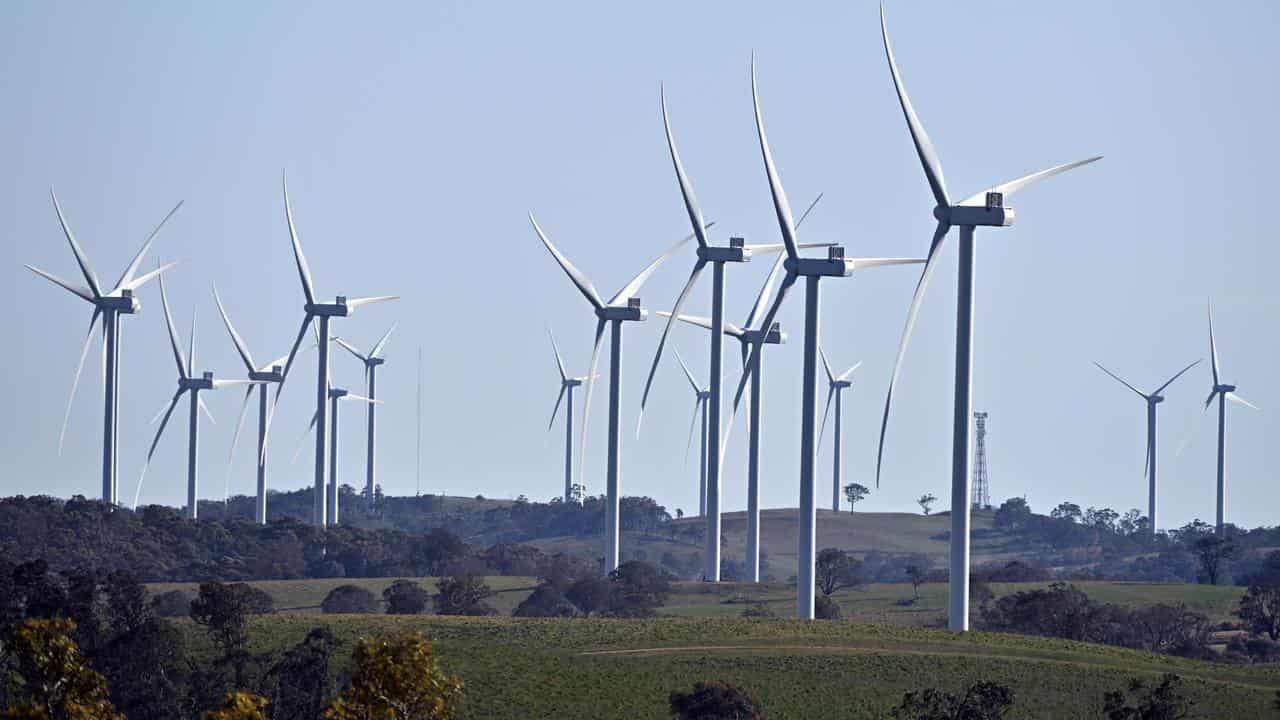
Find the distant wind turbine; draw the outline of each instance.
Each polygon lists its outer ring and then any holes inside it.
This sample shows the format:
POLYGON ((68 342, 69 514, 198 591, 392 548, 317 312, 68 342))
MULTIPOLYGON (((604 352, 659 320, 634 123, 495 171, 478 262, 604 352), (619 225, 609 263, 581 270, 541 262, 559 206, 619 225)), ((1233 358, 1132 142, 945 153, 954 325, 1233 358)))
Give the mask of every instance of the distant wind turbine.
POLYGON ((198 377, 193 373, 196 363, 195 340, 196 323, 194 308, 187 354, 183 354, 177 332, 170 312, 163 277, 160 282, 163 311, 174 357, 178 370, 177 389, 160 418, 160 423, 147 455, 146 461, 140 474, 133 505, 137 508, 142 483, 157 445, 170 417, 184 393, 190 392, 188 455, 187 518, 193 520, 198 518, 198 461, 199 412, 203 410, 212 423, 213 418, 200 397, 200 392, 234 386, 262 384, 261 380, 215 379, 213 371, 205 371, 198 377))
POLYGON ((1213 386, 1204 403, 1202 414, 1206 412, 1216 398, 1218 402, 1218 429, 1217 433, 1218 445, 1217 453, 1216 534, 1223 537, 1225 529, 1225 508, 1226 496, 1225 473, 1225 401, 1229 400, 1256 410, 1260 409, 1235 393, 1237 386, 1225 383, 1221 380, 1220 371, 1213 328, 1212 309, 1208 306, 1208 316, 1211 366, 1213 382, 1213 386))
POLYGON ((573 390, 582 385, 585 378, 569 376, 560 353, 554 339, 554 335, 548 330, 560 377, 560 389, 548 425, 548 432, 552 428, 562 402, 565 401, 565 436, 564 481, 563 498, 564 502, 582 502, 581 493, 575 493, 572 476, 573 424, 573 390))
MULTIPOLYGON (((339 416, 340 403, 344 401, 356 401, 363 402, 370 406, 381 403, 381 401, 354 394, 345 389, 334 387, 329 382, 327 392, 331 430, 328 443, 328 475, 324 490, 327 495, 325 524, 335 526, 340 523, 339 506, 339 416)), ((302 439, 305 440, 306 435, 317 428, 320 415, 318 411, 312 416, 309 426, 302 439)), ((296 461, 297 451, 293 457, 296 461)), ((300 445, 298 451, 302 450, 300 445)))
POLYGON ((379 296, 355 298, 337 297, 333 303, 321 303, 317 301, 311 274, 295 229, 286 183, 282 176, 282 184, 286 217, 296 263, 305 299, 304 319, 286 362, 281 380, 277 385, 276 403, 278 403, 285 381, 308 328, 314 320, 318 320, 318 357, 316 403, 316 432, 313 513, 313 524, 323 527, 329 514, 326 510, 325 482, 326 478, 326 441, 329 430, 327 404, 328 396, 327 379, 329 375, 329 322, 332 317, 347 317, 360 306, 395 299, 399 296, 379 296))
POLYGON ((536 234, 578 290, 591 305, 597 318, 595 337, 584 396, 583 417, 579 453, 579 483, 585 494, 584 463, 590 405, 601 345, 606 325, 611 326, 608 450, 607 456, 604 572, 612 572, 619 565, 620 455, 620 386, 623 323, 645 321, 647 313, 636 295, 655 270, 693 237, 688 236, 664 252, 606 302, 601 297, 588 278, 572 264, 551 242, 530 213, 530 220, 536 234))
POLYGON ((1003 205, 1005 197, 1036 182, 1098 160, 1098 156, 1049 168, 994 187, 953 204, 948 192, 938 156, 906 93, 890 46, 882 1, 881 8, 882 37, 891 76, 916 150, 936 203, 933 213, 937 223, 926 262, 910 304, 887 394, 877 455, 877 487, 879 483, 890 406, 907 345, 927 284, 941 254, 941 246, 951 226, 958 226, 960 231, 953 422, 951 537, 948 625, 951 630, 968 630, 969 544, 970 538, 969 447, 970 443, 972 324, 974 252, 973 236, 976 227, 1004 227, 1013 224, 1014 210, 1003 205))
POLYGON ((674 351, 676 358, 692 388, 695 398, 695 404, 685 454, 686 465, 694 434, 701 418, 701 433, 699 477, 699 513, 704 516, 708 511, 708 441, 709 443, 707 405, 711 398, 710 391, 699 384, 688 367, 683 361, 678 351, 674 351))
POLYGON ((852 386, 851 375, 862 363, 857 363, 839 376, 834 375, 825 351, 819 351, 828 381, 828 392, 825 410, 819 432, 818 445, 819 450, 833 398, 835 402, 833 465, 833 495, 832 510, 839 513, 840 507, 842 449, 842 392, 852 386))
POLYGON ((58 441, 58 453, 61 453, 78 383, 93 336, 95 323, 102 318, 103 344, 104 411, 102 463, 102 500, 114 506, 119 504, 118 473, 118 419, 120 316, 135 314, 142 308, 134 295, 138 289, 176 264, 170 263, 138 277, 137 273, 158 232, 183 204, 178 203, 153 230, 112 289, 104 293, 83 249, 75 238, 51 188, 50 194, 63 232, 70 245, 86 284, 82 285, 62 279, 31 265, 24 265, 31 271, 93 305, 94 309, 73 380, 58 441))
POLYGON ((1144 474, 1149 484, 1148 513, 1149 535, 1154 536, 1157 531, 1157 454, 1156 450, 1157 442, 1157 405, 1166 399, 1160 394, 1174 381, 1201 361, 1196 360, 1171 377, 1162 385, 1150 393, 1144 393, 1095 361, 1094 364, 1105 373, 1143 398, 1147 406, 1147 441, 1144 474))
MULTIPOLYGON (((376 398, 376 368, 386 362, 382 354, 391 335, 398 325, 395 322, 365 355, 341 338, 335 338, 336 342, 363 363, 366 396, 371 400, 376 398)), ((371 402, 366 405, 367 435, 366 466, 366 481, 364 493, 367 502, 373 504, 376 481, 376 459, 375 455, 376 441, 376 403, 371 402)))
MULTIPOLYGON (((806 278, 806 295, 803 354, 803 378, 801 392, 801 450, 799 480, 799 513, 797 555, 797 617, 808 620, 814 617, 816 545, 815 460, 816 391, 819 331, 820 280, 825 277, 847 277, 857 270, 878 266, 922 263, 920 259, 898 258, 845 259, 843 246, 829 246, 826 258, 808 258, 799 256, 795 225, 789 203, 779 178, 765 133, 759 103, 753 55, 752 62, 752 92, 758 138, 779 226, 786 247, 785 276, 778 293, 760 327, 770 328, 789 290, 800 276, 806 278)), ((745 372, 735 393, 734 408, 738 405, 750 375, 745 372)), ((746 367, 757 367, 761 346, 757 344, 753 348, 746 367)), ((729 438, 726 428, 724 443, 729 438)))

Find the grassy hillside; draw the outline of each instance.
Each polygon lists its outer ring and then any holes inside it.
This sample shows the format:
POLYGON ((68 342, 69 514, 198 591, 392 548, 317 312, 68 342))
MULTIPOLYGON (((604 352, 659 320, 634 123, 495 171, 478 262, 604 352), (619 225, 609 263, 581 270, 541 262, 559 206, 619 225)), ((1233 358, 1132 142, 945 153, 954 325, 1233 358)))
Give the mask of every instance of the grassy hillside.
MULTIPOLYGON (((257 652, 297 643, 317 623, 327 624, 348 646, 358 637, 406 626, 422 630, 433 640, 445 668, 462 676, 466 684, 465 718, 666 718, 666 695, 699 679, 719 679, 747 687, 762 701, 770 718, 880 718, 907 691, 931 686, 954 690, 983 679, 1007 684, 1016 691, 1018 718, 1098 717, 1104 692, 1125 686, 1132 677, 1155 679, 1164 671, 1181 674, 1195 703, 1192 718, 1267 717, 1280 679, 1280 671, 1212 664, 1049 639, 975 633, 959 636, 945 631, 836 622, 694 618, 643 620, 519 620, 496 618, 283 615, 256 620, 251 632, 257 652)), ((195 652, 210 652, 207 639, 193 624, 183 623, 195 652)))

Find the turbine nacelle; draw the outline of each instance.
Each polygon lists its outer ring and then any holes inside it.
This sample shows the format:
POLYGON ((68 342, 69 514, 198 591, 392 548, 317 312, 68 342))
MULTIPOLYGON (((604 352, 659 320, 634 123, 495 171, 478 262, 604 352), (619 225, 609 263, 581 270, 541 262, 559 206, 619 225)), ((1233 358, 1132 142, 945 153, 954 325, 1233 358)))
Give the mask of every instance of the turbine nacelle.
POLYGON ((1234 385, 1222 384, 1218 384, 1214 386, 1214 393, 1230 393, 1234 392, 1238 387, 1234 385))
POLYGON ((838 380, 830 384, 833 389, 841 390, 849 388, 853 385, 852 381, 848 380, 838 380))
POLYGON ((383 358, 379 357, 371 357, 366 360, 366 365, 370 367, 376 367, 382 365, 387 361, 383 358))
POLYGON ((329 399, 334 400, 343 398, 349 394, 349 390, 338 388, 329 388, 328 393, 329 399))
POLYGON ((194 391, 214 389, 214 373, 211 371, 204 371, 200 377, 180 378, 178 382, 180 390, 190 390, 194 391))
POLYGON ((987 192, 984 206, 969 205, 941 206, 935 207, 934 215, 937 220, 957 226, 971 226, 1007 227, 1013 224, 1015 217, 1013 209, 1003 205, 1003 192, 987 192))
POLYGON ((752 256, 752 249, 747 247, 743 237, 731 237, 729 247, 720 247, 708 245, 704 246, 700 245, 697 249, 697 257, 701 260, 707 262, 749 262, 752 256))
POLYGON ((790 273, 797 276, 812 277, 848 277, 856 268, 856 261, 851 259, 845 260, 843 246, 835 245, 828 247, 828 255, 827 259, 801 257, 789 258, 784 262, 784 268, 790 273))
POLYGON ((120 291, 120 295, 112 295, 102 296, 93 301, 99 309, 113 311, 117 313, 130 314, 136 313, 140 308, 140 304, 134 296, 131 289, 124 289, 120 291))
POLYGON ((631 297, 625 306, 607 305, 596 309, 596 316, 603 321, 644 321, 647 317, 647 309, 643 308, 640 299, 636 297, 631 297))
POLYGON ((773 322, 767 331, 763 330, 745 330, 742 336, 742 340, 747 343, 770 344, 784 344, 787 337, 785 333, 781 331, 781 326, 779 322, 773 322))
POLYGON ((1158 404, 1164 401, 1166 399, 1160 395, 1151 395, 1147 397, 1148 403, 1152 405, 1158 404))
POLYGON ((580 387, 586 378, 567 378, 562 381, 562 387, 567 388, 571 388, 580 387))
POLYGON ((283 374, 281 366, 277 365, 272 365, 269 371, 251 371, 248 376, 251 381, 259 381, 265 383, 278 383, 283 381, 283 374))
POLYGON ((313 316, 320 317, 345 317, 349 315, 351 311, 347 304, 347 298, 344 296, 337 296, 334 303, 306 303, 304 306, 304 311, 313 316))

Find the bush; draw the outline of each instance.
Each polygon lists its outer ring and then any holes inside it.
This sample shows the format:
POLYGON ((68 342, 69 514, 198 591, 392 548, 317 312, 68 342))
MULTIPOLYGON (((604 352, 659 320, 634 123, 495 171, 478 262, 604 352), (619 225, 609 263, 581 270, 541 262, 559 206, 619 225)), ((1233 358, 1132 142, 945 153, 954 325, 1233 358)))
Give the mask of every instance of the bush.
POLYGON ((1163 674, 1160 684, 1154 687, 1148 687, 1144 681, 1136 679, 1131 681, 1127 692, 1117 691, 1108 692, 1105 696, 1103 711, 1107 720, 1173 720, 1186 717, 1192 703, 1183 694, 1182 680, 1177 674, 1163 674))
POLYGON ((173 590, 157 594, 151 601, 152 608, 159 617, 187 617, 190 612, 191 596, 180 590, 173 590))
POLYGON ((900 705, 891 710, 892 717, 904 720, 999 720, 1005 717, 1014 702, 1013 690, 997 683, 983 682, 968 687, 962 696, 932 688, 906 693, 900 705))
POLYGON ((675 692, 670 693, 669 700, 672 715, 681 720, 761 720, 763 716, 762 710, 758 702, 745 690, 723 682, 696 682, 691 693, 675 692))
POLYGON ((375 613, 380 610, 378 598, 369 590, 359 586, 347 584, 339 586, 330 591, 321 603, 322 612, 328 614, 340 614, 375 613))
POLYGON ((439 579, 437 583, 439 594, 435 597, 436 613, 443 615, 465 615, 469 616, 492 615, 497 612, 482 601, 494 594, 488 585, 480 577, 473 575, 456 575, 439 579))
POLYGON ((746 618, 775 618, 778 616, 764 602, 756 602, 743 610, 740 616, 746 618))
POLYGON ((667 578, 652 564, 642 561, 629 561, 618 566, 609 576, 611 584, 610 603, 610 614, 622 617, 641 617, 653 614, 653 609, 664 605, 670 590, 670 584, 667 578))
POLYGON ((513 612, 513 617, 555 617, 570 618, 576 614, 575 606, 558 590, 550 584, 544 584, 537 587, 532 594, 517 606, 513 612))
POLYGON ((430 597, 429 593, 416 582, 401 579, 395 581, 383 591, 382 596, 387 605, 387 614, 418 614, 424 612, 430 597))
POLYGON ((837 620, 841 619, 842 615, 841 609, 838 603, 830 597, 823 595, 818 595, 815 600, 815 618, 825 620, 837 620))

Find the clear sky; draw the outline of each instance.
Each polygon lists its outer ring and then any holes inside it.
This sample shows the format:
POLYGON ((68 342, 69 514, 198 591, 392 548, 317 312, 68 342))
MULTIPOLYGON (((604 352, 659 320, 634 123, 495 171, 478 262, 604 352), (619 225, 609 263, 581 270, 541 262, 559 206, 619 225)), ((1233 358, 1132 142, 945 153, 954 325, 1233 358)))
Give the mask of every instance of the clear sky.
MULTIPOLYGON (((545 430, 558 381, 545 330, 554 327, 572 372, 584 375, 594 323, 586 305, 528 227, 528 210, 606 296, 689 228, 665 148, 657 93, 664 81, 679 148, 716 238, 779 239, 750 116, 749 55, 758 51, 763 109, 781 175, 796 207, 825 191, 801 238, 844 243, 850 256, 923 255, 932 232, 931 199, 898 107, 881 48, 876 2, 822 3, 602 3, 206 4, 7 2, 0 11, 0 227, 0 274, 9 293, 0 431, 5 493, 97 494, 102 388, 92 361, 79 390, 65 452, 55 455, 59 425, 90 306, 22 269, 27 262, 72 279, 77 272, 47 195, 52 185, 100 277, 115 279, 151 228, 177 200, 186 199, 147 261, 180 259, 169 286, 183 337, 196 305, 199 368, 237 377, 242 369, 211 300, 214 281, 253 353, 264 360, 286 351, 301 318, 302 296, 292 262, 279 185, 287 168, 297 223, 321 296, 399 293, 404 299, 334 322, 335 332, 366 348, 395 320, 401 321, 380 377, 381 482, 391 495, 414 492, 415 352, 424 348, 423 491, 548 499, 561 490, 562 429, 545 430)), ((1016 226, 978 234, 974 407, 987 411, 993 497, 1024 495, 1040 511, 1059 503, 1146 509, 1144 403, 1092 366, 1095 359, 1147 390, 1208 351, 1204 303, 1213 299, 1224 375, 1264 411, 1228 407, 1228 519, 1247 525, 1280 523, 1274 497, 1280 386, 1272 375, 1277 351, 1275 211, 1280 5, 1270 2, 896 2, 888 14, 902 75, 959 196, 1049 165, 1103 153, 1105 160, 1014 196, 1016 226)), ((955 268, 954 234, 916 327, 891 425, 883 484, 860 508, 910 511, 921 492, 948 496, 955 268)), ((872 485, 879 416, 916 269, 890 268, 824 284, 823 342, 838 367, 864 361, 846 398, 845 479, 872 485)), ((696 465, 681 462, 693 399, 674 363, 663 363, 641 437, 634 436, 641 386, 662 326, 654 321, 626 329, 623 491, 696 511, 696 465)), ((154 428, 146 423, 172 394, 176 377, 154 284, 124 326, 120 450, 121 495, 130 499, 154 428)), ((1180 456, 1173 455, 1211 385, 1207 362, 1171 387, 1160 411, 1161 527, 1213 516, 1215 440, 1207 417, 1180 456)), ((767 356, 763 506, 797 504, 800 293, 780 315, 793 342, 767 356)), ((273 433, 270 485, 290 489, 309 483, 308 455, 289 463, 313 407, 314 354, 291 377, 273 433)), ((204 425, 201 497, 221 497, 239 392, 209 395, 217 426, 204 425)), ((185 415, 163 437, 142 500, 181 505, 185 496, 185 415)), ((670 306, 693 261, 692 245, 657 273, 641 295, 652 313, 670 306)), ((769 266, 763 260, 728 269, 728 316, 740 323, 769 266)), ((345 412, 340 481, 363 481, 362 410, 345 412)), ((725 467, 725 509, 745 507, 745 434, 739 422, 725 467)), ((597 393, 587 463, 588 491, 603 489, 606 394, 597 393)), ((677 328, 673 342, 706 378, 707 339, 701 330, 677 328)), ((233 492, 253 492, 253 462, 246 436, 229 477, 233 492)), ((360 368, 348 355, 334 354, 336 382, 356 386, 360 368)), ((829 495, 830 443, 823 443, 819 499, 829 495)), ((709 276, 688 307, 707 313, 709 276)), ((736 383, 736 352, 725 363, 736 383)))

